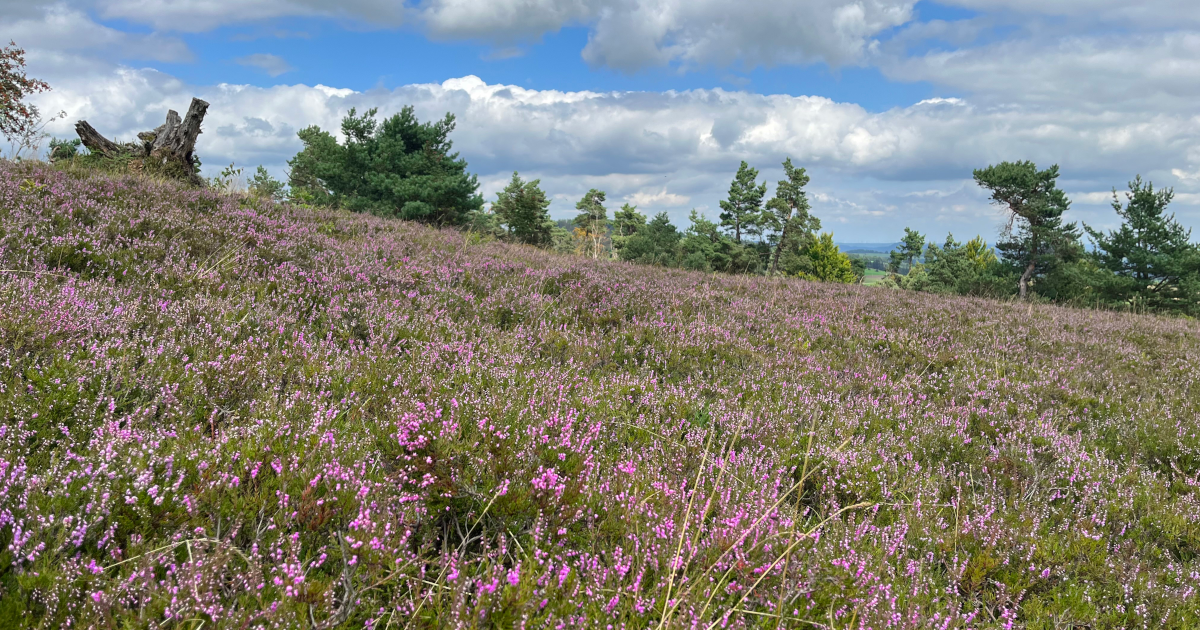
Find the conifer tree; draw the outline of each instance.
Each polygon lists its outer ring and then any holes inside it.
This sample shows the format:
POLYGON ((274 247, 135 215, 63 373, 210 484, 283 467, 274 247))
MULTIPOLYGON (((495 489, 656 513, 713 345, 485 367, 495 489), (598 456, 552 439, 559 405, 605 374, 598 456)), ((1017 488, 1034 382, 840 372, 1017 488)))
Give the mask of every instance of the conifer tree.
POLYGON ((728 199, 718 202, 723 212, 720 214, 721 226, 733 232, 735 243, 742 244, 742 234, 747 231, 754 232, 761 218, 762 210, 762 203, 767 187, 766 183, 756 184, 758 170, 749 166, 747 162, 742 161, 733 181, 730 186, 728 199))
POLYGON ((629 238, 636 234, 639 230, 647 224, 646 216, 637 211, 637 207, 626 203, 618 210, 614 212, 613 224, 611 237, 613 252, 619 256, 629 238))
POLYGON ((990 191, 993 203, 1003 207, 1008 215, 1008 221, 1001 240, 997 246, 1005 260, 1019 269, 1018 291, 1021 299, 1026 299, 1031 281, 1037 277, 1058 268, 1065 262, 1079 253, 1079 231, 1074 223, 1063 223, 1062 216, 1071 204, 1066 196, 1056 185, 1059 172, 1057 164, 1040 172, 1032 161, 1006 162, 974 171, 974 179, 982 187, 990 191))
POLYGON ((497 201, 491 206, 498 222, 507 228, 508 232, 516 241, 537 246, 546 246, 550 244, 552 231, 554 224, 550 218, 548 210, 550 201, 540 187, 540 180, 525 181, 521 179, 518 173, 514 171, 511 181, 498 195, 497 201))
POLYGON ((1171 188, 1156 190, 1150 182, 1143 183, 1139 176, 1130 182, 1124 205, 1114 188, 1112 206, 1123 222, 1119 228, 1106 234, 1085 226, 1086 231, 1095 243, 1095 259, 1100 266, 1112 274, 1099 288, 1103 296, 1112 302, 1127 303, 1135 302, 1148 307, 1194 313, 1200 297, 1200 252, 1195 244, 1189 242, 1190 232, 1176 221, 1173 214, 1167 214, 1165 210, 1175 196, 1171 188))
POLYGON ((812 233, 820 228, 820 221, 809 213, 810 206, 804 188, 810 180, 805 169, 794 167, 789 156, 783 164, 785 179, 778 181, 775 195, 767 204, 767 210, 762 213, 764 226, 772 233, 772 238, 775 242, 767 275, 774 275, 777 271, 780 255, 783 250, 798 245, 802 246, 812 239, 812 233))
POLYGON ((305 147, 288 163, 291 168, 290 184, 296 197, 312 203, 341 206, 351 210, 442 225, 460 225, 483 206, 483 198, 478 193, 477 177, 466 172, 467 164, 453 149, 449 136, 455 126, 453 114, 435 123, 421 123, 410 106, 381 122, 375 120, 376 108, 359 116, 353 108, 342 121, 343 143, 338 143, 334 136, 316 126, 306 128, 297 133, 305 147))

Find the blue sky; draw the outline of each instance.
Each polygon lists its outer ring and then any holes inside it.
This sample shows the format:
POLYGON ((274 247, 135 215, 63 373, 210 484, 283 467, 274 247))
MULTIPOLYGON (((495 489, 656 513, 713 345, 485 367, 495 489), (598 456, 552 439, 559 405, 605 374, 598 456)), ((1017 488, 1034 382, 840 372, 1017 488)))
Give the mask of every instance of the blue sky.
POLYGON ((1138 173, 1178 192, 1174 209, 1186 224, 1200 223, 1200 14, 1193 0, 831 0, 421 0, 405 3, 375 0, 85 0, 0 2, 0 38, 15 40, 29 51, 30 70, 56 88, 38 101, 45 111, 67 111, 50 129, 63 137, 80 117, 113 136, 127 136, 158 124, 168 108, 183 109, 192 95, 213 103, 198 149, 207 167, 264 165, 281 177, 299 145, 294 132, 310 123, 333 129, 348 108, 378 106, 385 115, 411 103, 425 119, 455 112, 460 126, 453 137, 491 199, 513 170, 542 179, 556 216, 569 216, 578 197, 592 186, 606 189, 614 206, 629 201, 649 213, 665 211, 681 226, 692 207, 713 216, 741 159, 752 163, 772 185, 786 156, 810 169, 814 211, 840 241, 893 241, 906 225, 936 235, 994 238, 1001 217, 970 180, 971 169, 1009 158, 1060 164, 1075 218, 1100 227, 1112 225, 1111 192, 1138 173))

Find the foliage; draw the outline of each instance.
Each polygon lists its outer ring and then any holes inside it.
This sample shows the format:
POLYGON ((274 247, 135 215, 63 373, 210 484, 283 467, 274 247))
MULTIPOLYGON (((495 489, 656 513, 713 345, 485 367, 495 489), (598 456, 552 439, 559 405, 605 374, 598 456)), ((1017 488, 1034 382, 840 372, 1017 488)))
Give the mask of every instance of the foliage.
POLYGON ((368 215, 283 204, 134 177, 112 177, 30 164, 0 165, 0 628, 584 628, 1169 628, 1200 627, 1200 446, 1195 366, 1200 363, 1198 321, 769 278, 746 278, 579 259, 368 215))
POLYGON ((754 249, 738 243, 722 232, 719 225, 693 210, 690 214, 690 225, 680 242, 682 264, 684 268, 701 271, 715 271, 740 274, 755 273, 760 269, 760 256, 754 249))
POLYGON ((895 274, 901 272, 902 263, 907 262, 907 267, 911 269, 915 262, 921 257, 926 245, 925 236, 905 226, 905 234, 901 241, 901 246, 890 253, 888 270, 895 274))
POLYGON ((809 214, 810 207, 804 187, 811 181, 805 169, 794 167, 791 161, 788 157, 783 164, 785 178, 777 183, 775 195, 767 204, 767 210, 763 213, 761 223, 773 248, 768 274, 773 276, 779 267, 781 253, 788 251, 795 254, 807 246, 812 239, 813 232, 820 229, 820 222, 816 217, 809 214))
POLYGON ((255 173, 248 182, 247 188, 250 193, 260 198, 267 199, 277 202, 283 201, 287 196, 286 185, 281 181, 271 176, 264 166, 260 165, 256 168, 255 173))
POLYGON ((850 260, 855 283, 862 283, 865 277, 867 266, 866 261, 859 257, 850 257, 850 260))
POLYGON ((1070 204, 1066 196, 1055 184, 1059 174, 1057 164, 1040 172, 1032 161, 1017 162, 1005 162, 974 171, 975 181, 990 192, 992 201, 1005 209, 1008 219, 1006 228, 997 246, 1003 260, 1021 270, 1018 285, 1019 296, 1023 299, 1027 297, 1029 286, 1039 278, 1056 271, 1064 264, 1078 259, 1083 252, 1079 242, 1079 231, 1074 223, 1063 223, 1062 216, 1070 204))
POLYGON ((231 162, 228 166, 223 168, 220 173, 209 180, 209 185, 216 190, 224 192, 242 192, 245 188, 245 184, 243 176, 244 169, 231 162))
POLYGON ((342 207, 355 211, 440 225, 461 225, 483 205, 476 176, 467 174, 467 163, 452 151, 451 133, 454 129, 454 115, 448 114, 439 122, 420 123, 410 105, 380 123, 374 119, 378 109, 371 109, 359 116, 353 108, 343 120, 341 129, 346 141, 341 144, 329 133, 313 125, 298 132, 304 147, 290 162, 290 185, 297 199, 309 204, 342 207))
POLYGON ((799 271, 795 275, 824 282, 845 283, 857 283, 861 276, 855 274, 852 261, 846 254, 842 253, 834 243, 832 233, 824 233, 804 247, 803 255, 808 267, 799 271))
POLYGON ((24 50, 16 46, 15 42, 10 41, 8 45, 0 49, 0 133, 11 140, 24 140, 41 131, 41 118, 36 106, 26 103, 25 99, 29 96, 51 90, 49 85, 44 81, 29 77, 25 70, 24 50))
POLYGON ((742 161, 729 190, 728 199, 718 202, 722 211, 720 215, 721 226, 733 232, 735 243, 741 244, 743 232, 751 234, 761 234, 762 206, 767 187, 766 183, 756 184, 758 170, 749 166, 747 162, 742 161))
POLYGON ((1107 273, 1099 287, 1100 296, 1108 302, 1195 314, 1200 300, 1200 248, 1189 241, 1190 231, 1176 221, 1173 214, 1165 213, 1174 193, 1170 188, 1155 190, 1151 182, 1143 183, 1140 176, 1131 182, 1123 204, 1114 188, 1112 207, 1122 220, 1120 228, 1107 234, 1084 226, 1095 245, 1095 260, 1107 273))
POLYGON ((637 231, 646 225, 646 216, 637 211, 637 207, 629 204, 623 204, 621 208, 614 212, 611 237, 612 247, 615 254, 620 258, 620 253, 629 237, 633 236, 637 231))
POLYGON ((514 172, 511 181, 498 195, 497 201, 491 206, 499 224, 505 227, 512 238, 519 242, 539 246, 549 246, 552 241, 553 222, 550 218, 548 209, 550 201, 540 187, 540 180, 524 181, 514 172))
POLYGON ((70 160, 76 157, 79 153, 82 146, 82 141, 78 138, 66 140, 61 140, 57 138, 51 138, 49 145, 49 155, 50 161, 70 160))
POLYGON ((577 230, 576 236, 581 245, 582 253, 594 259, 600 258, 601 254, 605 249, 608 235, 608 224, 607 211, 604 205, 606 196, 605 192, 595 189, 590 189, 575 206, 580 212, 573 220, 577 230))
POLYGON ((655 264, 665 266, 679 266, 679 254, 678 247, 681 237, 676 227, 671 224, 666 212, 659 212, 649 222, 626 240, 624 247, 620 251, 620 259, 646 264, 655 264))

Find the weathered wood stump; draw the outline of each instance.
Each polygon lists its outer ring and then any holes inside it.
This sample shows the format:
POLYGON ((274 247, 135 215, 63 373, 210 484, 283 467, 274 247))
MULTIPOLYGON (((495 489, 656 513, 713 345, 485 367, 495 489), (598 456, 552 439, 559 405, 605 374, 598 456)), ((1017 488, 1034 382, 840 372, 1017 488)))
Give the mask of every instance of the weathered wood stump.
POLYGON ((202 185, 203 181, 196 171, 193 154, 196 141, 201 131, 201 124, 209 104, 201 99, 193 98, 185 116, 181 118, 174 110, 168 111, 165 123, 154 129, 136 134, 140 142, 119 144, 106 138, 85 121, 78 121, 75 127, 82 144, 95 154, 113 158, 129 157, 131 170, 153 170, 183 177, 194 184, 202 185))

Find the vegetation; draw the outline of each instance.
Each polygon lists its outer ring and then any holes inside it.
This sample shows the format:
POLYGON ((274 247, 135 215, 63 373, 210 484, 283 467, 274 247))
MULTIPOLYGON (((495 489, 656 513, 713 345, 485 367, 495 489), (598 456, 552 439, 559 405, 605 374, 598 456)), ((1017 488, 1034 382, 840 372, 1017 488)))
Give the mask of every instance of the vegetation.
POLYGON ((1085 226, 1094 246, 1088 252, 1074 223, 1062 222, 1070 202, 1056 186, 1057 166, 1040 172, 1032 162, 1005 163, 975 171, 976 179, 1009 214, 1010 221, 997 247, 999 258, 979 235, 964 245, 948 235, 943 245, 925 244, 922 235, 906 227, 902 245, 890 254, 888 286, 937 293, 1050 300, 1070 304, 1157 311, 1195 316, 1200 314, 1200 245, 1190 242, 1190 232, 1166 212, 1174 192, 1169 189, 1156 190, 1151 183, 1134 178, 1123 202, 1114 188, 1113 208, 1123 224, 1107 234, 1085 226), (906 276, 896 273, 905 261, 910 266, 906 276))
POLYGON ((1200 249, 1189 241, 1190 232, 1174 220, 1174 214, 1166 214, 1166 208, 1174 196, 1171 189, 1155 190, 1151 183, 1143 183, 1139 177, 1130 183, 1124 206, 1114 188, 1113 208, 1123 221, 1119 229, 1105 234, 1084 226, 1095 243, 1096 261, 1103 273, 1097 290, 1105 301, 1120 303, 1125 302, 1158 310, 1194 313, 1200 298, 1200 249))
POLYGON ((8 45, 0 49, 0 132, 10 143, 10 157, 17 160, 25 153, 36 154, 47 135, 44 131, 46 123, 66 115, 61 112, 49 120, 43 121, 39 109, 24 100, 29 96, 51 90, 46 82, 28 76, 25 70, 24 50, 16 46, 11 40, 8 45))
POLYGON ((375 120, 376 108, 359 116, 353 108, 343 120, 341 129, 346 141, 340 145, 333 135, 313 125, 298 132, 305 148, 290 161, 290 185, 296 198, 310 204, 347 208, 351 210, 439 225, 463 225, 483 204, 476 177, 466 172, 467 164, 454 153, 449 135, 454 130, 454 117, 449 114, 437 123, 420 123, 410 106, 380 123, 375 120))
MULTIPOLYGON (((359 628, 523 627, 1193 628, 1200 624, 1200 442, 1196 430, 1200 326, 1187 320, 774 278, 698 273, 574 257, 379 217, 133 177, 111 177, 26 163, 0 166, 0 627, 359 628)), ((713 241, 714 225, 698 220, 679 242, 713 241)))

